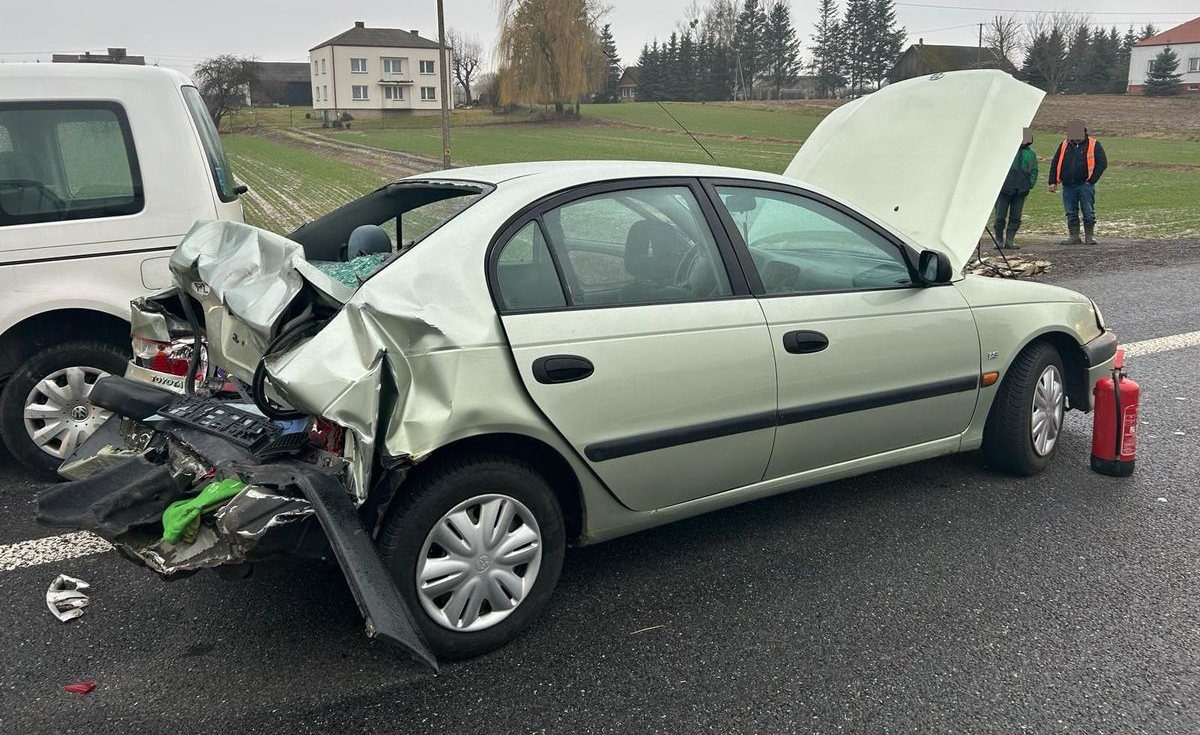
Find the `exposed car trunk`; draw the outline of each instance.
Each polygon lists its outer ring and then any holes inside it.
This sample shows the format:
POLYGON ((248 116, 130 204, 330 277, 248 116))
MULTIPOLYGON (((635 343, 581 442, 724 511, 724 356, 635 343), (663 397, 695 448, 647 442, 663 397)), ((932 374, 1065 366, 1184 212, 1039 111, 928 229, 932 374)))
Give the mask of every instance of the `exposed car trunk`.
POLYGON ((961 270, 976 247, 1021 140, 1024 127, 1029 126, 1045 93, 998 70, 975 70, 937 74, 896 83, 837 108, 815 128, 783 174, 822 188, 910 239, 915 245, 947 253, 956 271, 961 270))

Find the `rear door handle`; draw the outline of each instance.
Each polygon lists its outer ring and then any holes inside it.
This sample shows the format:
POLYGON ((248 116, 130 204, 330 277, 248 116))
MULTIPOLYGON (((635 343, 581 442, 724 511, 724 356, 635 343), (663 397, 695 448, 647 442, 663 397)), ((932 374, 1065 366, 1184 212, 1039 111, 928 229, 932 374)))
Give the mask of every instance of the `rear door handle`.
POLYGON ((797 354, 802 354, 819 352, 828 347, 829 341, 826 335, 817 331, 805 330, 796 330, 784 334, 782 340, 784 348, 788 353, 797 354))
POLYGON ((550 355, 538 358, 533 362, 532 371, 534 377, 539 383, 552 384, 572 382, 585 379, 594 373, 594 364, 585 358, 574 355, 550 355))

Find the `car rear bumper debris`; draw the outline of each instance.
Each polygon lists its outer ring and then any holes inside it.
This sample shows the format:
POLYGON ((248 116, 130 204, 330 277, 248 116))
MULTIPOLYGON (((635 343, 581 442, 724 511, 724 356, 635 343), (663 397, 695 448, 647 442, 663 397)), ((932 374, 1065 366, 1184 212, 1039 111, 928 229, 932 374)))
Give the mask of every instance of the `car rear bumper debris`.
MULTIPOLYGON (((44 525, 90 531, 106 539, 125 557, 169 579, 187 576, 205 568, 234 568, 278 558, 328 558, 331 552, 343 571, 364 618, 368 635, 403 647, 417 659, 436 669, 437 663, 375 547, 370 530, 345 485, 338 466, 322 466, 301 460, 301 453, 280 452, 278 440, 249 448, 213 429, 206 430, 163 417, 187 399, 121 378, 110 378, 101 395, 117 414, 59 470, 69 481, 47 489, 38 496, 37 520, 44 525), (202 489, 219 480, 235 480, 243 485, 231 498, 199 515, 199 524, 175 544, 164 539, 164 514, 172 503, 196 497, 202 489), (160 399, 163 408, 154 415, 150 411, 160 399)), ((213 401, 213 406, 231 411, 227 404, 213 401)))

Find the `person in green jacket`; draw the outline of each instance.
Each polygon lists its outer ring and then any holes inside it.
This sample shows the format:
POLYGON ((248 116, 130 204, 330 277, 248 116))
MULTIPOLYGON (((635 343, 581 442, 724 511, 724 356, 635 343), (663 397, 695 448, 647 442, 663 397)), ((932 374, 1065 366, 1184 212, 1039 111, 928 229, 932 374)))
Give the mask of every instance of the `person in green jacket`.
POLYGON ((1014 240, 1021 224, 1023 209, 1027 195, 1034 187, 1038 174, 1038 163, 1036 154, 1032 149, 1032 129, 1024 128, 1022 143, 1016 154, 996 203, 995 212, 994 233, 999 246, 1010 249, 1019 249, 1014 240))

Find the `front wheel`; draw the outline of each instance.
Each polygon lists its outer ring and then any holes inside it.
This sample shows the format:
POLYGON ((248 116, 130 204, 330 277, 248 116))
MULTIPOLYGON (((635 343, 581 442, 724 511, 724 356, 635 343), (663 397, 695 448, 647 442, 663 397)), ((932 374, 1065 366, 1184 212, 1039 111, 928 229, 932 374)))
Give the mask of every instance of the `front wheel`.
POLYGON ((126 355, 116 346, 101 341, 79 340, 50 346, 33 355, 12 375, 0 396, 0 421, 4 442, 14 457, 30 468, 51 475, 73 451, 96 431, 111 414, 107 411, 91 404, 89 394, 98 379, 110 374, 123 375, 127 360, 126 355))
POLYGON ((1000 386, 985 426, 983 440, 983 453, 988 464, 995 468, 1015 475, 1028 476, 1041 472, 1052 460, 1057 450, 1065 412, 1065 384, 1063 363, 1056 349, 1047 343, 1041 342, 1029 346, 1017 356, 1000 386))
POLYGON ((546 606, 559 577, 565 552, 565 533, 562 512, 548 481, 532 467, 522 462, 498 455, 475 455, 419 467, 400 490, 379 537, 378 546, 430 647, 441 660, 459 660, 477 656, 499 647, 524 629, 546 606))

